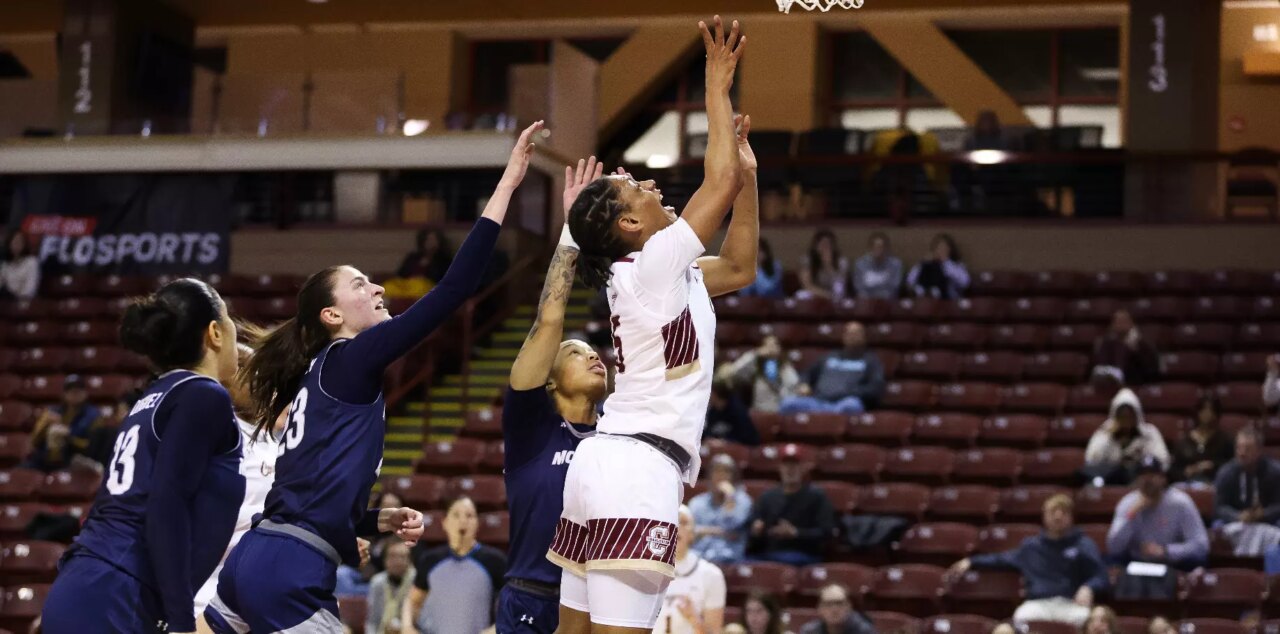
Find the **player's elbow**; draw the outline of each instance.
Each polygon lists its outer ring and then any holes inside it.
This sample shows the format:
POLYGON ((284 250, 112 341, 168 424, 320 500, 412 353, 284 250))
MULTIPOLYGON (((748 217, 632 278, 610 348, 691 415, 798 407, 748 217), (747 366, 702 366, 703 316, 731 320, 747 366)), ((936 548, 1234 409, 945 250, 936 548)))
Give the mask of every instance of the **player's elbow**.
POLYGON ((729 275, 728 284, 733 291, 740 290, 754 283, 757 275, 757 267, 752 264, 735 263, 732 268, 729 275))

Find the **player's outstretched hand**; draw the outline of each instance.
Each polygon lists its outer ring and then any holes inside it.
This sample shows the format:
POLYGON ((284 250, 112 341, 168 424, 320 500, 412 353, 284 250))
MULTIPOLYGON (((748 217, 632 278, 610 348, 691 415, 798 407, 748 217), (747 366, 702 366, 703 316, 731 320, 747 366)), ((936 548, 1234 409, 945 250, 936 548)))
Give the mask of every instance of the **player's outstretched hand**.
POLYGON ((371 560, 370 541, 362 538, 357 537, 357 543, 358 551, 360 558, 360 564, 362 567, 368 565, 371 560))
POLYGON ((733 20, 730 32, 726 38, 724 31, 724 25, 719 15, 713 17, 714 35, 705 21, 700 21, 698 25, 701 32, 707 57, 706 66, 706 88, 708 93, 717 92, 726 93, 732 85, 737 64, 745 48, 746 37, 738 35, 740 27, 737 20, 733 20))
POLYGON ((602 177, 604 166, 602 162, 597 162, 595 155, 586 160, 580 159, 577 164, 576 169, 572 166, 565 166, 565 187, 563 195, 564 210, 566 214, 576 200, 580 192, 590 183, 602 177))
POLYGON ((734 117, 735 134, 738 146, 740 162, 740 169, 744 172, 749 172, 754 173, 757 169, 757 160, 749 143, 749 133, 751 125, 750 115, 738 115, 734 117))
POLYGON ((424 530, 423 514, 415 510, 407 507, 399 508, 385 508, 380 510, 378 525, 381 532, 394 534, 411 547, 422 537, 424 530))
POLYGON ((535 147, 534 136, 542 131, 544 127, 544 121, 538 120, 522 131, 513 148, 508 164, 498 187, 505 187, 513 189, 519 186, 526 174, 530 158, 535 147))

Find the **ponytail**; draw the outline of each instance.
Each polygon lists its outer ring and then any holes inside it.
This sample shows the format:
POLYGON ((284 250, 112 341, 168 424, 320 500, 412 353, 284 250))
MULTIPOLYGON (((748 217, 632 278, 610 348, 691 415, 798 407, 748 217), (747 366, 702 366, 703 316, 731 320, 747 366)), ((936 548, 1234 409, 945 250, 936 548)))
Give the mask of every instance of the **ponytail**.
POLYGON ((611 276, 611 266, 614 261, 628 252, 626 245, 614 229, 618 216, 628 208, 621 199, 614 181, 606 177, 592 182, 581 191, 568 212, 568 222, 572 237, 581 249, 577 267, 581 281, 590 288, 599 289, 607 285, 611 276))

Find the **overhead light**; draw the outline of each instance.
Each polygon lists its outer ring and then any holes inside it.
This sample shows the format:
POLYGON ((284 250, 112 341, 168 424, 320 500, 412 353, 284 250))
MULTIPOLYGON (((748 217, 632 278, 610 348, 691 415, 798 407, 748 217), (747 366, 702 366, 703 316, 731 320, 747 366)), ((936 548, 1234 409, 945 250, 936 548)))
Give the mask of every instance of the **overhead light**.
POLYGON ((404 122, 402 130, 404 136, 416 136, 421 134, 429 128, 429 121, 417 119, 409 119, 404 122))
POLYGON ((314 4, 324 4, 328 2, 328 0, 307 0, 309 3, 314 4))
POLYGON ((663 154, 652 154, 646 161, 646 167, 653 169, 661 169, 671 167, 675 162, 672 156, 663 154))
POLYGON ((970 152, 968 157, 971 162, 981 165, 991 165, 1004 162, 1008 158, 1008 154, 1002 150, 982 149, 970 152))
POLYGON ((1121 78, 1121 72, 1119 68, 1081 68, 1079 72, 1083 78, 1093 81, 1119 81, 1121 78))

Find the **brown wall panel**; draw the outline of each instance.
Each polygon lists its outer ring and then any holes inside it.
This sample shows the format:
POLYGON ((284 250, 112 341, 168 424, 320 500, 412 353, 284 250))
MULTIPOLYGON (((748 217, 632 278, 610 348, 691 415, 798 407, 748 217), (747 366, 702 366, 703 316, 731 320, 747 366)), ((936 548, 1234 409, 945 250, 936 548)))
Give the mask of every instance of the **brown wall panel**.
POLYGON ((1254 27, 1280 26, 1280 8, 1224 8, 1222 13, 1220 75, 1221 86, 1218 129, 1220 150, 1231 151, 1251 146, 1262 146, 1280 149, 1280 117, 1277 113, 1277 106, 1280 102, 1280 77, 1249 77, 1244 74, 1243 57, 1246 51, 1266 50, 1280 51, 1280 42, 1260 42, 1255 40, 1254 27))
POLYGON ((606 60, 601 69, 601 82, 599 128, 602 137, 607 137, 630 115, 643 105, 645 100, 680 67, 688 52, 702 43, 695 24, 679 24, 663 23, 641 26, 606 60))
POLYGON ((819 125, 818 82, 819 29, 816 20, 764 20, 757 25, 747 24, 748 46, 738 72, 741 100, 738 110, 751 115, 755 129, 807 130, 819 125))

